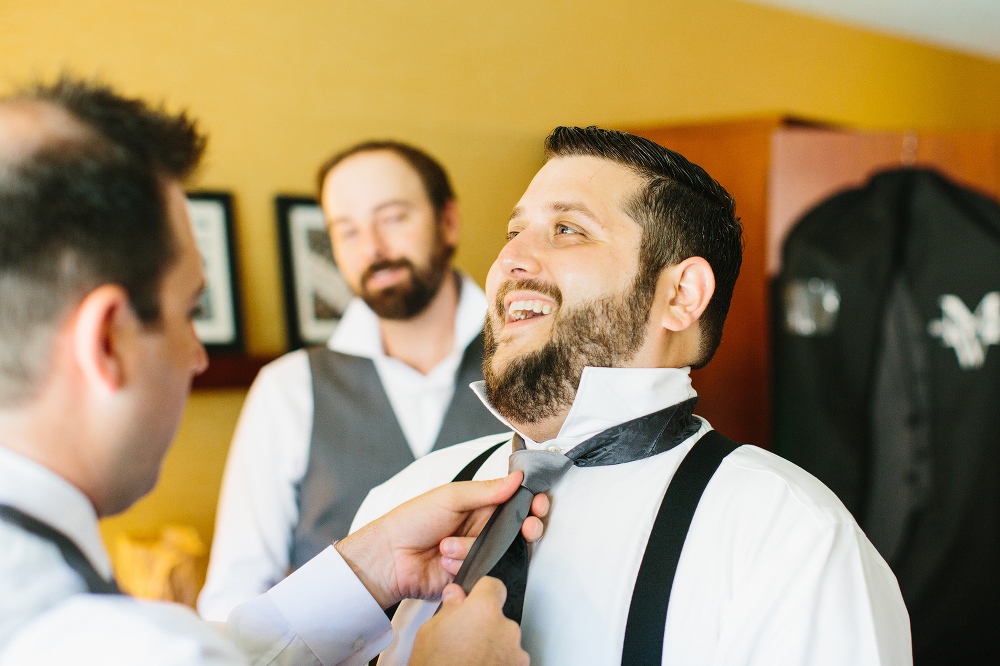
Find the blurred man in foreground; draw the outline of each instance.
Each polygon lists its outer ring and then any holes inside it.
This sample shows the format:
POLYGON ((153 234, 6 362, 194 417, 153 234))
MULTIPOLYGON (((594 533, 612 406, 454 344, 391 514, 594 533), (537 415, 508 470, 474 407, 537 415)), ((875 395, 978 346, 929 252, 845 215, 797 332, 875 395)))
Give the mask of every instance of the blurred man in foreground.
MULTIPOLYGON (((187 215, 182 184, 199 162, 205 141, 185 115, 171 116, 100 86, 66 80, 0 101, 0 664, 100 663, 113 664, 365 663, 389 642, 392 634, 383 610, 407 595, 428 598, 444 593, 446 613, 421 637, 414 663, 526 663, 516 625, 502 618, 503 586, 493 579, 467 596, 455 586, 445 587, 492 507, 515 491, 517 476, 492 485, 457 484, 417 502, 325 550, 280 585, 234 610, 221 634, 180 605, 137 601, 118 594, 98 531, 97 518, 123 511, 154 486, 164 455, 174 435, 194 375, 205 369, 208 360, 191 323, 205 280, 187 215)), ((541 533, 538 518, 528 518, 523 529, 533 538, 541 533)))

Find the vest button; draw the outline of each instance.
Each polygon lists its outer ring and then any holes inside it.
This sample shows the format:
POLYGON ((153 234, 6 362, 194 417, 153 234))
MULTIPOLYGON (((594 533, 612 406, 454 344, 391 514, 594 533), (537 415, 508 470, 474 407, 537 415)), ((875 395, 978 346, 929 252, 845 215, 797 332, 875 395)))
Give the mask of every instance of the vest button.
POLYGON ((364 644, 364 639, 362 638, 358 638, 352 645, 352 651, 358 651, 364 644))

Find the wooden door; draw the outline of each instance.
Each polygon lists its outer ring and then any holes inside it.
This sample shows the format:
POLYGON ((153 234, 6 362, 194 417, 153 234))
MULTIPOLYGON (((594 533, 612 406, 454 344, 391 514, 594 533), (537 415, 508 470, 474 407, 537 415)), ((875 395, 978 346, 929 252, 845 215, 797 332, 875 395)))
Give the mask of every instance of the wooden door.
POLYGON ((711 362, 704 368, 692 374, 694 385, 700 396, 697 413, 705 418, 723 434, 737 441, 770 447, 770 366, 768 288, 766 271, 767 207, 767 181, 772 132, 782 125, 779 119, 772 120, 729 122, 665 128, 641 128, 628 131, 652 140, 683 155, 703 168, 729 191, 736 199, 736 211, 743 225, 746 244, 740 276, 735 289, 720 348, 711 362))

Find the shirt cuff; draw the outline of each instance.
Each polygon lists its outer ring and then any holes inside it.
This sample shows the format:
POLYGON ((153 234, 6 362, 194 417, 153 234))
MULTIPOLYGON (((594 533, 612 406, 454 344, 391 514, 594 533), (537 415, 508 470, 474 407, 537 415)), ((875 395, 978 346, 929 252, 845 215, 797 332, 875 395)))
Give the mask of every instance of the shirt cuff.
POLYGON ((324 666, 342 663, 365 663, 391 644, 392 629, 385 613, 334 547, 330 546, 270 590, 266 594, 286 619, 292 629, 306 644, 324 666))

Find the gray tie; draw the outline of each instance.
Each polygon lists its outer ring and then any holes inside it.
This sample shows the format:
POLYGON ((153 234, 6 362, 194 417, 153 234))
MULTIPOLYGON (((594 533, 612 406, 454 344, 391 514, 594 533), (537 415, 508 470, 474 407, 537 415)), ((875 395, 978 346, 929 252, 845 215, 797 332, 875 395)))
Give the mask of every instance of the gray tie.
POLYGON ((509 460, 509 472, 520 471, 524 473, 524 480, 514 495, 496 510, 471 549, 454 581, 468 593, 483 576, 490 575, 501 579, 507 587, 507 600, 503 609, 506 616, 520 622, 526 583, 528 558, 526 542, 520 532, 523 521, 527 518, 534 495, 546 491, 561 478, 573 463, 564 454, 548 451, 525 451, 522 437, 514 434, 514 451, 509 460))

